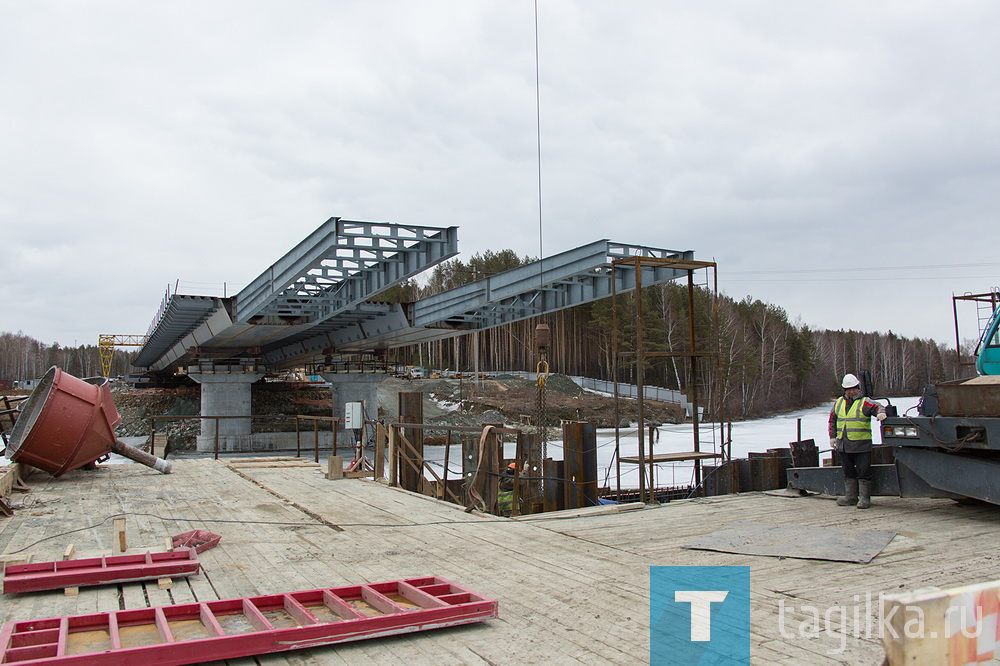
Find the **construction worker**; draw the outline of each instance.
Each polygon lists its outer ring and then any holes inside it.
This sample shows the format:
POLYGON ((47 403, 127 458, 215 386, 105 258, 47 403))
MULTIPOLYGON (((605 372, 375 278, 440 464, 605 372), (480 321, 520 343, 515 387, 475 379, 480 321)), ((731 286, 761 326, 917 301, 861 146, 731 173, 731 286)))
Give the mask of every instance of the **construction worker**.
POLYGON ((511 515, 513 504, 513 494, 516 469, 516 462, 511 462, 501 477, 499 482, 498 501, 498 508, 501 514, 505 516, 511 515))
POLYGON ((876 417, 880 422, 886 418, 884 407, 865 398, 858 379, 853 373, 843 376, 842 385, 845 394, 836 400, 829 419, 830 448, 840 452, 845 481, 845 495, 836 501, 839 506, 857 505, 860 510, 871 507, 871 474, 872 441, 871 418, 876 417))

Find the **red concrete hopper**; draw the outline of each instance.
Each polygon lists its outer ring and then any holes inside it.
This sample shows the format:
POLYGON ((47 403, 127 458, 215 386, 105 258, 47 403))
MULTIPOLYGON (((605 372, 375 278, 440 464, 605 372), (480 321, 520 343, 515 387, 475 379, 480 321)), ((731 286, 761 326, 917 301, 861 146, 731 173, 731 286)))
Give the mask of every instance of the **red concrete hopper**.
POLYGON ((160 462, 165 468, 155 467, 161 471, 169 472, 169 464, 117 441, 114 430, 121 418, 116 408, 106 378, 81 380, 53 366, 47 372, 29 397, 12 429, 6 451, 6 457, 41 469, 57 477, 93 462, 113 450, 152 467, 152 462, 135 457, 139 455, 160 462))

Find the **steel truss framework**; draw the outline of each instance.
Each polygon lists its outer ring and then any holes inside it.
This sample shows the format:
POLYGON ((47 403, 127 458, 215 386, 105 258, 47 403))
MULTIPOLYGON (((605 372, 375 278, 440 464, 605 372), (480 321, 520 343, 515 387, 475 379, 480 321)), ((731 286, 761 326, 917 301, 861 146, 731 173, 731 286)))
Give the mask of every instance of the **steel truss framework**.
POLYGON ((322 361, 334 355, 376 352, 495 327, 601 299, 612 294, 677 279, 687 273, 675 263, 693 260, 693 253, 600 240, 409 304, 373 302, 378 294, 457 254, 457 229, 354 222, 332 218, 231 299, 170 295, 135 365, 161 371, 197 360, 254 357, 271 369, 322 361), (631 258, 649 258, 650 262, 612 268, 614 263, 631 258))
POLYGON ((424 227, 353 221, 332 218, 266 270, 236 296, 235 317, 237 321, 261 322, 268 317, 299 318, 316 323, 326 320, 457 254, 457 228, 424 227))

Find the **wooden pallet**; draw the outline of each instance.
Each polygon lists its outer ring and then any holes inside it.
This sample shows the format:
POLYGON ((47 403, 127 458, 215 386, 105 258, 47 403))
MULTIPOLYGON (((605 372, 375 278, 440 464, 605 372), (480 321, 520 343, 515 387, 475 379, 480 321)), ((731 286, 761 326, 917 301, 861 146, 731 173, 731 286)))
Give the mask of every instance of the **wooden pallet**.
POLYGON ((0 664, 82 664, 93 665, 135 663, 163 665, 184 664, 273 653, 483 621, 498 616, 498 603, 436 576, 373 584, 120 611, 38 620, 8 622, 0 632, 0 664))
POLYGON ((200 565, 194 548, 185 548, 173 551, 91 558, 21 564, 9 564, 4 567, 3 590, 5 594, 126 582, 190 576, 198 573, 200 565))

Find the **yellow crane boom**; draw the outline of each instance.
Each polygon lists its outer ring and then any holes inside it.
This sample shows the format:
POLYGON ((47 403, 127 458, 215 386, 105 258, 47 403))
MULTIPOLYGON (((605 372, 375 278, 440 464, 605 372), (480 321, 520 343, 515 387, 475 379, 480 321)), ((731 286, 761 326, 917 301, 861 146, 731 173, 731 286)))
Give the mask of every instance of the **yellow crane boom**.
POLYGON ((110 375, 115 347, 128 346, 141 346, 145 345, 148 336, 144 335, 134 335, 100 334, 98 347, 101 361, 102 376, 109 377, 110 375))

